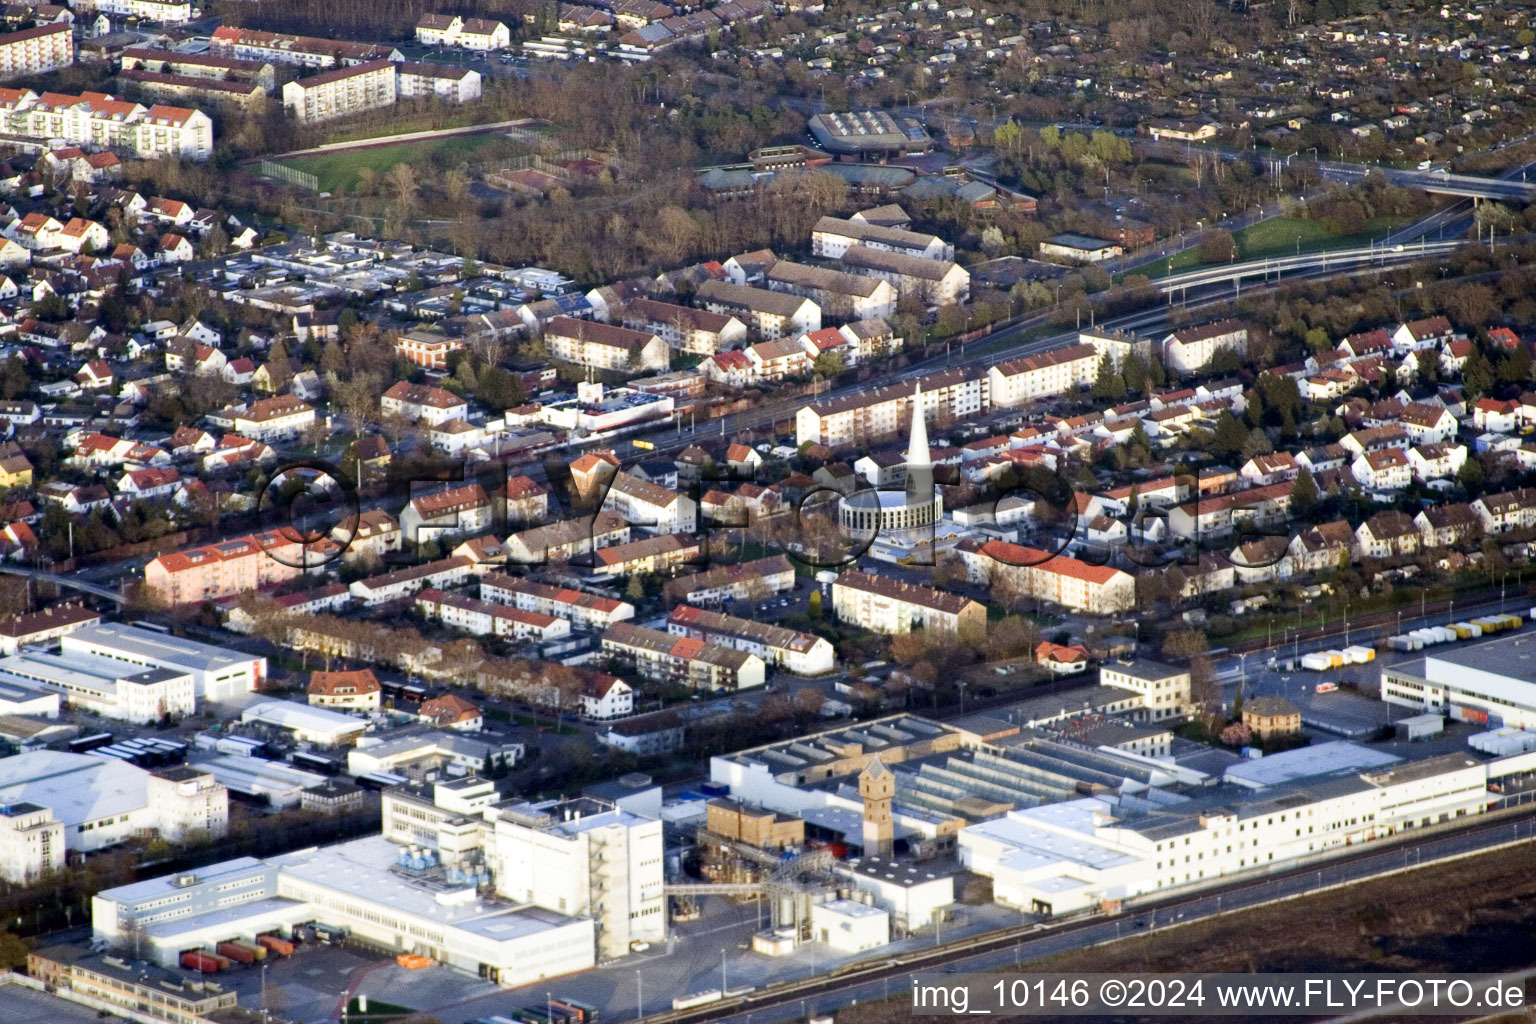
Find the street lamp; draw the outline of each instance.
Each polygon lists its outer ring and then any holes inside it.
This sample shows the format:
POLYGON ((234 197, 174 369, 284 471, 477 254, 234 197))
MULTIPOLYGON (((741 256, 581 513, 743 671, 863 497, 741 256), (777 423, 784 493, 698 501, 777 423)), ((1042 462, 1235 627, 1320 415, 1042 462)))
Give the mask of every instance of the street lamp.
POLYGON ((727 974, 726 950, 722 947, 721 952, 722 984, 722 997, 728 991, 727 974))
POLYGON ((637 1012, 636 1019, 638 1020, 644 1017, 643 1006, 643 974, 640 969, 636 969, 635 972, 637 979, 637 1012))

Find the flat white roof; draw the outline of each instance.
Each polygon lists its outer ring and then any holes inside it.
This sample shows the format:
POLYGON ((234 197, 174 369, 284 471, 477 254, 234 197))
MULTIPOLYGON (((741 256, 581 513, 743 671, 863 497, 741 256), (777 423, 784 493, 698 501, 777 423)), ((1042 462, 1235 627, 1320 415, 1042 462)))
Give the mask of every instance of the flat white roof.
POLYGON ((1252 788, 1264 788, 1319 776, 1359 772, 1397 763, 1402 759, 1394 755, 1346 741, 1332 741, 1304 747, 1234 764, 1226 769, 1223 776, 1225 781, 1252 788))
POLYGON ((307 850, 270 859, 279 868, 282 876, 340 893, 359 901, 387 906, 395 914, 428 920, 447 928, 456 928, 497 942, 512 941, 576 923, 576 919, 543 910, 518 909, 506 901, 477 899, 458 906, 439 903, 435 893, 390 870, 395 863, 400 848, 380 835, 337 845, 307 850))
POLYGON ((104 623, 85 627, 61 638, 61 644, 66 651, 94 646, 111 647, 133 656, 196 671, 213 671, 263 659, 237 651, 118 623, 104 623))
POLYGON ((142 809, 147 805, 146 787, 147 771, 121 760, 48 750, 38 750, 0 759, 0 804, 28 802, 49 808, 62 824, 73 826, 142 809))
POLYGON ((820 910, 851 918, 870 918, 887 916, 887 912, 881 908, 849 899, 837 899, 816 905, 820 910))
POLYGON ((260 703, 247 708, 241 715, 241 722, 260 722, 288 729, 312 732, 329 732, 364 731, 369 724, 366 720, 339 712, 289 701, 274 700, 260 703))

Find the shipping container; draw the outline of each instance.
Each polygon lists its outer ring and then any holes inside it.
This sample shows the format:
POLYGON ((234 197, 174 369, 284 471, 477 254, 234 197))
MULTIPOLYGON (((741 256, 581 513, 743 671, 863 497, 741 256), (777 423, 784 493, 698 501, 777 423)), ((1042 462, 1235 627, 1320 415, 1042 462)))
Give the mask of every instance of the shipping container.
POLYGON ((290 956, 295 951, 293 942, 274 935, 261 935, 257 937, 257 943, 271 952, 281 956, 290 956))
POLYGON ((404 953, 397 956, 397 964, 408 969, 418 969, 430 966, 433 962, 432 958, 416 954, 408 953, 404 953))
POLYGON ((248 965, 255 963, 257 958, 253 950, 237 942, 227 941, 219 943, 216 948, 218 953, 235 962, 248 965))
POLYGON ((1302 656, 1301 663, 1303 668, 1312 671, 1326 671, 1333 666, 1332 659, 1324 652, 1313 652, 1302 656))
POLYGON ((1405 635, 1397 635, 1389 638, 1388 643, 1389 648, 1395 651, 1406 652, 1414 650, 1414 643, 1412 639, 1405 635))
POLYGON ((221 968, 220 961, 212 955, 204 951, 189 951, 181 954, 180 961, 183 967, 205 973, 217 973, 221 968))
POLYGON ((598 1019, 599 1012, 596 1007, 578 1000, 562 996, 560 1001, 581 1013, 582 1024, 591 1024, 598 1019))
POLYGON ((564 1014, 567 1021, 573 1024, 583 1024, 588 1019, 584 1011, 579 1007, 564 999, 556 999, 551 1002, 551 1007, 555 1012, 564 1014))
POLYGON ((1457 635, 1459 639, 1464 640, 1474 637, 1473 628, 1469 623, 1453 623, 1449 626, 1457 635))
POLYGON ((314 924, 313 929, 315 934, 318 939, 327 943, 339 943, 347 937, 348 933, 346 928, 320 924, 314 924))

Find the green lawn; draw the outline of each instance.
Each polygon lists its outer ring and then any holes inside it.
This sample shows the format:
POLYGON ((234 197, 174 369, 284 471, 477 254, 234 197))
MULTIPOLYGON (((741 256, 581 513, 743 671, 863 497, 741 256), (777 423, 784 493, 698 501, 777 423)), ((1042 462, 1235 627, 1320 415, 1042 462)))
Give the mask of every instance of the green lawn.
POLYGON ((518 143, 500 134, 454 137, 300 158, 287 161, 284 165, 316 175, 321 191, 333 192, 354 186, 362 169, 367 168, 377 175, 382 175, 400 163, 407 163, 424 172, 420 177, 424 180, 436 177, 431 162, 436 155, 449 160, 450 164, 462 159, 521 155, 527 150, 518 143))
MULTIPOLYGON (((1361 232, 1349 235, 1329 235, 1321 222, 1297 218, 1276 217, 1265 220, 1235 233, 1233 237, 1237 245, 1240 259, 1249 260, 1359 247, 1388 234, 1412 219, 1404 217, 1377 217, 1367 221, 1361 232)), ((1136 272, 1154 278, 1199 267, 1198 247, 1194 247, 1148 265, 1136 272)))

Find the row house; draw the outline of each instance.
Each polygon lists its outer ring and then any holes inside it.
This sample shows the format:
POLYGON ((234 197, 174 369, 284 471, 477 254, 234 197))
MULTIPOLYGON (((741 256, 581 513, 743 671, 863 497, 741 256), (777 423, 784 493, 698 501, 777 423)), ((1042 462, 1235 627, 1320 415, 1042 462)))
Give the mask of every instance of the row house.
POLYGON ((602 635, 601 646, 604 654, 626 663, 647 678, 706 692, 725 691, 732 692, 763 685, 766 675, 765 662, 757 654, 721 645, 621 622, 608 627, 602 635))
POLYGON ((365 607, 373 607, 410 597, 428 588, 440 589, 464 582, 472 576, 473 563, 468 557, 453 556, 447 558, 373 576, 351 582, 349 589, 352 597, 365 607))
POLYGON ((505 545, 509 560, 523 564, 544 564, 556 561, 571 561, 605 547, 627 542, 630 538, 630 525, 619 515, 605 511, 592 518, 580 517, 532 528, 509 536, 505 545))
POLYGON ((565 587, 559 587, 498 573, 491 573, 482 577, 479 584, 479 596, 484 600, 564 619, 579 628, 604 629, 613 623, 634 618, 636 608, 630 603, 565 587))
POLYGON ((1168 530, 1177 540, 1186 541, 1227 536, 1239 530, 1249 529, 1261 532, 1283 526, 1288 517, 1293 482, 1285 482, 1216 496, 1174 507, 1168 514, 1168 530))
POLYGON ((775 555, 747 562, 714 567, 704 572, 678 578, 668 582, 664 588, 667 599, 679 603, 714 605, 735 601, 753 602, 793 591, 797 582, 794 567, 785 555, 775 555))
POLYGON ((552 640, 569 635, 571 625, 567 620, 546 614, 457 594, 450 594, 438 589, 429 588, 421 591, 415 598, 415 606, 424 616, 440 621, 446 626, 479 636, 491 635, 519 640, 529 638, 541 641, 552 640))
POLYGON ((813 676, 831 672, 835 667, 835 651, 828 640, 815 635, 687 605, 681 605, 673 609, 667 621, 668 631, 675 635, 733 648, 756 655, 768 665, 782 667, 799 676, 813 676))
POLYGON ((270 463, 276 460, 276 453, 271 447, 260 441, 233 433, 228 433, 221 436, 214 449, 203 456, 199 463, 202 472, 210 474, 245 469, 270 463))
POLYGON ((481 52, 506 49, 510 44, 510 30, 506 24, 495 20, 442 14, 428 13, 422 15, 414 29, 417 42, 429 46, 456 46, 481 52))
POLYGON ((629 577, 638 574, 661 574, 699 559, 701 548, 697 537, 687 533, 671 533, 641 539, 600 549, 593 553, 594 573, 598 575, 629 577))
POLYGON ((209 51, 219 57, 321 68, 348 66, 376 60, 401 61, 403 57, 399 50, 389 46, 270 32, 247 28, 221 26, 213 31, 209 40, 209 51))
POLYGON ((251 402, 245 409, 234 412, 231 418, 235 433, 266 443, 297 440, 316 422, 316 411, 305 402, 291 395, 280 395, 251 402))
POLYGON ((1392 449, 1406 450, 1411 444, 1410 434, 1399 424, 1390 424, 1385 426, 1366 428, 1354 431, 1342 438, 1339 444, 1350 453, 1351 457, 1371 452, 1392 449))
POLYGON ((1097 378, 1101 356, 1092 345, 1078 344, 1000 363, 990 368, 988 374, 991 404, 997 408, 1014 408, 1043 397, 1069 393, 1092 384, 1097 378))

